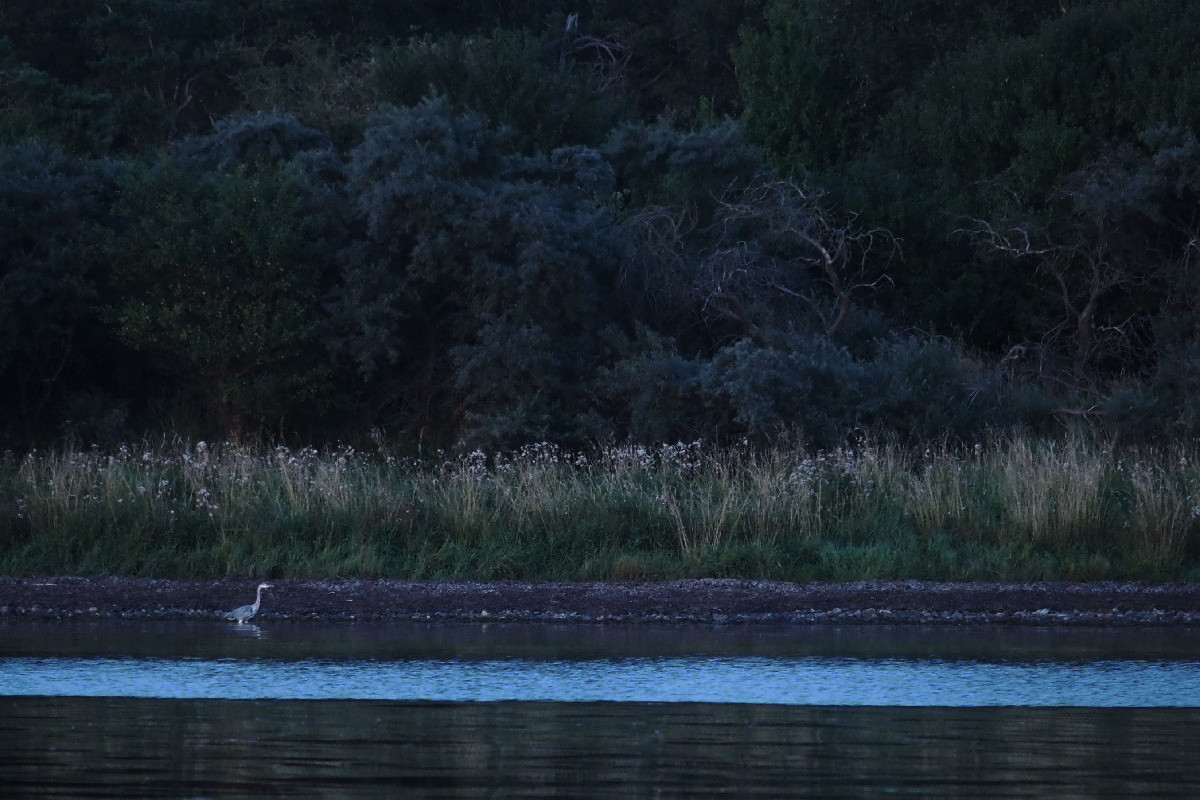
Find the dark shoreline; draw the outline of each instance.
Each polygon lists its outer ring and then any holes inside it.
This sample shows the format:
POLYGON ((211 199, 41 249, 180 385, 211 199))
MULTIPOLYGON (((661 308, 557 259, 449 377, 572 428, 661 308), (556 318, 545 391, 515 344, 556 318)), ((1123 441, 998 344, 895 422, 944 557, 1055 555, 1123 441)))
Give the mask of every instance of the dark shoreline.
MULTIPOLYGON (((1200 584, 1153 584, 1132 582, 954 583, 883 581, 799 584, 760 580, 692 579, 650 583, 579 583, 441 580, 437 581, 281 579, 267 592, 258 618, 267 620, 376 621, 462 621, 620 623, 665 622, 721 624, 897 624, 1087 626, 1200 625, 1200 584)), ((167 620, 218 618, 223 611, 253 600, 256 581, 235 578, 212 581, 118 577, 0 577, 0 619, 116 618, 167 620)))

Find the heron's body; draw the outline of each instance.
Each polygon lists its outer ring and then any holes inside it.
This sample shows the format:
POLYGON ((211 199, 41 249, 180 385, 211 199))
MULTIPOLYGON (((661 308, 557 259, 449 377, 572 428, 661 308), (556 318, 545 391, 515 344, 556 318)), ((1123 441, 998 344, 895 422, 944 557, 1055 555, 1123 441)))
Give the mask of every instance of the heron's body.
POLYGON ((258 587, 255 602, 252 604, 239 607, 225 614, 225 618, 231 620, 235 620, 240 624, 244 623, 257 614, 261 604, 262 595, 262 591, 267 588, 272 588, 271 584, 262 583, 258 587))

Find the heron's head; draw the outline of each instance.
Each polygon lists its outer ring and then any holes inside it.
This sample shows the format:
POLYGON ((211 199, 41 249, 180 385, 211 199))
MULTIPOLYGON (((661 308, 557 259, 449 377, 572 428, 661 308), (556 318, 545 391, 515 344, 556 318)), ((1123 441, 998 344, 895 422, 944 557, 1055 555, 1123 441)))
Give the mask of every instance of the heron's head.
POLYGON ((265 583, 261 583, 258 587, 258 589, 262 589, 273 588, 272 584, 265 583))

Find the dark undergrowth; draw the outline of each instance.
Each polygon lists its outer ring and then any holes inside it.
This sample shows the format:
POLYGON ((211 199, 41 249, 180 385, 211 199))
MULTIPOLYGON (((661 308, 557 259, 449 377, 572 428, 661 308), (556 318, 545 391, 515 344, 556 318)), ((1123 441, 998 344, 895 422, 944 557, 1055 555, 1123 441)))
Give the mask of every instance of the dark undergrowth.
POLYGON ((1200 578, 1200 470, 1191 454, 1165 450, 1122 451, 1082 439, 1056 442, 1011 438, 971 448, 940 446, 914 450, 882 445, 822 452, 715 449, 698 444, 652 447, 608 447, 583 456, 542 444, 491 457, 479 452, 434 462, 399 459, 383 453, 252 448, 233 444, 33 453, 0 461, 0 571, 9 574, 109 574, 209 578, 220 576, 449 578, 550 580, 652 580, 701 576, 837 581, 877 578, 1010 581, 1123 579, 1184 580, 1200 578))

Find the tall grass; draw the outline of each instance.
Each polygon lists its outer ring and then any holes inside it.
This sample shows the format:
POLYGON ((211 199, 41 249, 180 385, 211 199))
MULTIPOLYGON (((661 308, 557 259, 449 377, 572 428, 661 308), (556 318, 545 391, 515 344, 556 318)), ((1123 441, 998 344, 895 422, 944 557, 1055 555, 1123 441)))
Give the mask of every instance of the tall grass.
POLYGON ((208 577, 223 575, 455 577, 547 579, 654 579, 702 575, 837 580, 883 577, 937 579, 1194 579, 1200 577, 1200 471, 1195 453, 1168 449, 1122 450, 1083 438, 1047 441, 1016 437, 964 448, 941 445, 913 449, 881 444, 831 451, 717 449, 698 444, 606 447, 584 455, 541 443, 513 452, 418 460, 345 448, 326 451, 205 443, 9 454, 0 459, 0 572, 13 574, 102 573, 208 577))

